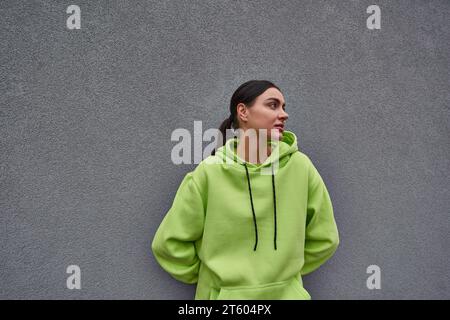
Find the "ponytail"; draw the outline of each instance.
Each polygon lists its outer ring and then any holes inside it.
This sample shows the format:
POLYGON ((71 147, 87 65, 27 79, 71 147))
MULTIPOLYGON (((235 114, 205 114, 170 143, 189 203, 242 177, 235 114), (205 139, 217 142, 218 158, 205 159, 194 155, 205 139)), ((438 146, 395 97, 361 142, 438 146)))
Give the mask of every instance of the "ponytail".
POLYGON ((219 128, 219 130, 222 136, 222 144, 220 145, 218 144, 216 148, 212 151, 211 155, 215 155, 216 149, 218 149, 220 146, 225 145, 227 138, 226 134, 228 130, 233 128, 234 116, 231 114, 228 118, 223 121, 219 128))

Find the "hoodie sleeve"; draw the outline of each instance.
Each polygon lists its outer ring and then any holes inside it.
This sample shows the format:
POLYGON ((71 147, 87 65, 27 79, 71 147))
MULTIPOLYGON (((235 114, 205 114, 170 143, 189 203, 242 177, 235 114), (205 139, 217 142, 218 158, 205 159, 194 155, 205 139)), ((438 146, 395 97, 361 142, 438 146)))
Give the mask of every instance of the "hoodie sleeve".
POLYGON ((319 173, 309 159, 308 193, 307 212, 305 238, 305 244, 304 255, 305 261, 301 273, 303 275, 310 273, 318 268, 330 258, 336 250, 339 244, 339 236, 337 226, 334 217, 332 203, 327 189, 319 173))
POLYGON ((156 233, 152 242, 152 251, 157 261, 163 269, 176 279, 187 284, 192 284, 198 282, 198 274, 200 263, 199 257, 197 255, 194 241, 202 237, 204 222, 204 208, 200 189, 194 180, 191 171, 184 178, 178 189, 171 207, 163 219, 156 233))

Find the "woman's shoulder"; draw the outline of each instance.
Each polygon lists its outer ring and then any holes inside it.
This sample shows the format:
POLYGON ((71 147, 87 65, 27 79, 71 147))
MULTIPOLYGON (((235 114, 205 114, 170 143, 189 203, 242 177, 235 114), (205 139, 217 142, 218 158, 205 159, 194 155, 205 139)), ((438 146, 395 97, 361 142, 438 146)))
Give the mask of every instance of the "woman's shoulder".
POLYGON ((197 187, 201 189, 205 187, 207 182, 207 177, 208 171, 213 167, 211 167, 209 162, 205 162, 206 159, 205 159, 198 163, 194 169, 186 173, 185 178, 185 179, 193 181, 197 187))
POLYGON ((312 163, 312 161, 309 155, 299 150, 298 150, 292 154, 291 160, 298 162, 299 165, 306 166, 310 166, 312 163))

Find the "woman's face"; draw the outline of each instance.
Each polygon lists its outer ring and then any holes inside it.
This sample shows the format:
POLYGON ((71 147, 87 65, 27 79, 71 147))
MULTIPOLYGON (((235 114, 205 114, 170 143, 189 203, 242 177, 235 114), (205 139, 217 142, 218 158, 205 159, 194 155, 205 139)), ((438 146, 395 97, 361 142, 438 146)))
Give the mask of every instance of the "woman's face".
POLYGON ((237 109, 238 115, 241 119, 241 128, 245 130, 252 128, 256 130, 259 136, 259 129, 266 129, 268 137, 273 140, 280 140, 284 130, 284 124, 289 116, 285 110, 285 101, 281 92, 275 88, 269 88, 262 94, 256 98, 254 105, 247 109, 244 104, 238 104, 237 109), (271 136, 273 132, 275 136, 271 136), (271 129, 274 129, 272 133, 271 129))

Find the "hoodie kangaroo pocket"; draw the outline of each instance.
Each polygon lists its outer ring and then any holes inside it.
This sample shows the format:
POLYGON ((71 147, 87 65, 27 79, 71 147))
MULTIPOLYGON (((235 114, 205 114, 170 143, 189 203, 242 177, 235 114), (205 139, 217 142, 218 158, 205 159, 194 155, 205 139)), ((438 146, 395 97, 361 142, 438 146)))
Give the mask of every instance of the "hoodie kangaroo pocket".
POLYGON ((217 300, 309 300, 312 298, 295 277, 291 278, 291 279, 284 281, 252 286, 224 287, 220 287, 217 300))

